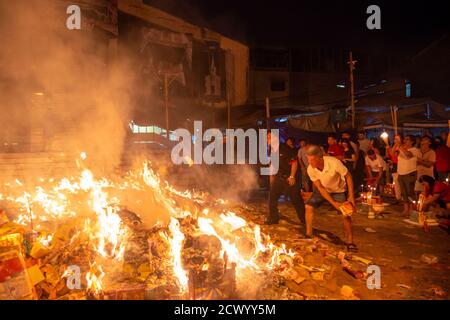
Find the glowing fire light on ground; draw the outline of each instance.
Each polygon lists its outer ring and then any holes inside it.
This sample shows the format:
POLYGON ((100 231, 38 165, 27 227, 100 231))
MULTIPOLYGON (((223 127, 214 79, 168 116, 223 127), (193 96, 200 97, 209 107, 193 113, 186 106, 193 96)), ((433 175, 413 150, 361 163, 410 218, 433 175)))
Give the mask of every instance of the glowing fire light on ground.
MULTIPOLYGON (((259 226, 250 226, 244 219, 225 209, 207 207, 206 194, 192 191, 179 191, 155 174, 146 161, 140 171, 132 171, 120 179, 110 180, 105 178, 97 179, 89 169, 83 169, 78 177, 65 177, 59 180, 50 179, 33 189, 17 180, 11 194, 3 194, 2 198, 7 201, 11 201, 20 207, 21 212, 14 221, 27 227, 33 220, 37 230, 46 222, 62 222, 70 218, 80 219, 80 225, 70 239, 70 243, 83 236, 89 238, 89 246, 95 254, 89 257, 89 270, 84 272, 88 290, 92 293, 97 294, 105 289, 104 278, 111 265, 123 262, 129 231, 119 215, 121 200, 116 194, 126 195, 128 190, 140 190, 152 195, 156 201, 162 205, 170 217, 166 238, 170 246, 170 261, 180 292, 185 293, 188 288, 188 271, 183 267, 182 252, 186 237, 180 224, 181 220, 188 218, 191 228, 202 234, 212 236, 219 240, 222 248, 221 256, 226 257, 227 261, 236 265, 236 273, 238 278, 244 269, 259 271, 275 268, 280 262, 283 255, 294 257, 294 253, 286 249, 284 245, 278 246, 272 243, 269 237, 262 235, 259 226), (245 239, 252 243, 252 252, 243 254, 239 246, 239 241, 245 239), (185 203, 182 207, 176 199, 182 199, 185 203), (186 203, 190 203, 190 207, 186 209, 186 203)), ((56 239, 54 233, 46 233, 39 240, 46 248, 56 239)), ((222 207, 226 205, 226 201, 215 198, 214 203, 222 207)), ((81 153, 80 157, 86 160, 86 153, 81 153)), ((203 269, 207 270, 208 266, 204 264, 203 269)))
POLYGON ((169 227, 172 237, 170 238, 171 248, 171 254, 173 258, 173 266, 174 272, 179 282, 180 288, 184 293, 187 289, 188 283, 188 278, 185 271, 182 266, 181 259, 181 255, 183 243, 185 237, 183 233, 181 232, 179 223, 177 219, 171 217, 171 221, 169 227))

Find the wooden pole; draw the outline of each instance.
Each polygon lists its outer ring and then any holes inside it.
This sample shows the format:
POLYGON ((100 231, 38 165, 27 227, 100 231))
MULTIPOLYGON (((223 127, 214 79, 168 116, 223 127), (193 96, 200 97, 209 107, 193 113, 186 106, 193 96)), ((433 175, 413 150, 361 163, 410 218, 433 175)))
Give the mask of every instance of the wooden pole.
POLYGON ((229 85, 227 82, 227 91, 226 89, 227 97, 227 128, 230 129, 231 129, 231 106, 229 90, 229 85))
POLYGON ((397 106, 394 105, 393 108, 394 124, 394 131, 396 135, 398 133, 398 129, 397 114, 397 106))
POLYGON ((166 136, 169 140, 169 118, 168 99, 168 76, 166 72, 164 75, 164 88, 165 114, 166 135, 166 136))
POLYGON ((349 54, 349 62, 348 60, 350 75, 350 95, 352 115, 352 129, 354 129, 356 125, 355 107, 355 103, 354 84, 354 79, 353 72, 355 68, 355 64, 357 61, 353 59, 352 55, 352 51, 350 51, 349 54))
POLYGON ((269 97, 266 97, 265 99, 266 115, 266 127, 268 131, 270 128, 270 102, 269 97))
POLYGON ((231 79, 232 81, 231 77, 232 73, 231 68, 233 64, 232 63, 232 58, 231 51, 227 49, 226 54, 226 89, 227 109, 227 128, 230 129, 231 127, 231 79))

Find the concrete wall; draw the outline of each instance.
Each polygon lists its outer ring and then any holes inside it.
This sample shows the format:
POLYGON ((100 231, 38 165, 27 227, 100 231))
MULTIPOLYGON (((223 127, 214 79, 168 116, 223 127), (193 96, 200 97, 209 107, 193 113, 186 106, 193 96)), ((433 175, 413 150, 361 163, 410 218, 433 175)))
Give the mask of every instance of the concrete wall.
POLYGON ((248 47, 241 43, 232 39, 225 37, 214 31, 194 25, 190 23, 156 8, 146 5, 140 0, 118 0, 118 9, 127 14, 134 16, 158 26, 176 32, 193 35, 194 39, 201 40, 215 41, 219 42, 222 49, 229 51, 232 57, 231 62, 231 73, 230 78, 232 82, 230 86, 231 88, 230 96, 232 105, 242 105, 247 102, 248 94, 248 89, 249 51, 248 47))
POLYGON ((268 97, 287 104, 289 103, 288 97, 290 94, 290 78, 289 72, 285 71, 250 71, 250 78, 249 102, 253 104, 263 104, 266 97, 268 97), (272 81, 284 82, 285 86, 285 91, 275 91, 271 89, 271 85, 272 81))
MULTIPOLYGON (((303 72, 295 72, 268 70, 251 70, 250 76, 249 103, 256 104, 264 104, 265 97, 270 97, 272 106, 299 106, 312 107, 325 105, 330 107, 349 104, 349 83, 348 74, 344 73, 325 73, 303 72), (271 87, 272 80, 285 81, 285 91, 274 91, 271 87)), ((355 77, 355 89, 365 83, 363 78, 359 77, 355 77)))

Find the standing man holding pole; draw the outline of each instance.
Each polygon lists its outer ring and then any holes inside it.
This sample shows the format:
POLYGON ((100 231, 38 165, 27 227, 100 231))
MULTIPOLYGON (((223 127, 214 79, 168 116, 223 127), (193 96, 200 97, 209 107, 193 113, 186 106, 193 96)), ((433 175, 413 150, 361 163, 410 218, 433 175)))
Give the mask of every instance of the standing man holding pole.
POLYGON ((345 166, 340 160, 330 156, 324 156, 319 146, 311 145, 307 150, 307 154, 309 165, 307 169, 308 174, 315 187, 312 196, 306 203, 306 236, 310 238, 313 234, 313 228, 312 228, 314 212, 324 201, 328 201, 336 210, 343 214, 343 219, 344 229, 347 239, 347 250, 357 252, 357 247, 353 242, 352 223, 351 216, 356 210, 352 177, 345 166))
POLYGON ((278 154, 279 160, 279 165, 278 172, 270 176, 269 203, 269 210, 268 215, 265 221, 265 224, 269 225, 278 223, 280 218, 278 208, 278 200, 282 194, 289 195, 291 201, 302 224, 305 224, 305 205, 301 196, 300 187, 296 179, 298 163, 296 150, 284 144, 278 144, 278 150, 274 150, 274 144, 272 144, 272 136, 270 130, 267 135, 267 142, 269 146, 272 146, 271 151, 272 154, 278 154))

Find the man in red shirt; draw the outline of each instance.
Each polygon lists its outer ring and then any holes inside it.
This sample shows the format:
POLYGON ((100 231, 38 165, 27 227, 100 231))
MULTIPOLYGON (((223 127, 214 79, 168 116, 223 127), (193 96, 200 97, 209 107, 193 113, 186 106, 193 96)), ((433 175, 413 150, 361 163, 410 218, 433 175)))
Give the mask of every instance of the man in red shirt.
POLYGON ((337 143, 336 139, 333 135, 329 135, 328 138, 328 146, 327 155, 335 157, 342 161, 344 158, 344 148, 337 143))

